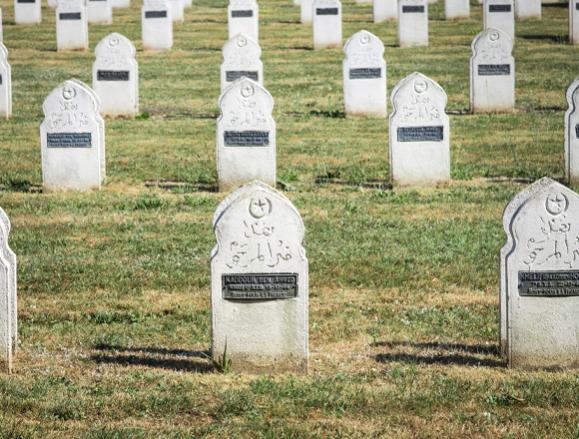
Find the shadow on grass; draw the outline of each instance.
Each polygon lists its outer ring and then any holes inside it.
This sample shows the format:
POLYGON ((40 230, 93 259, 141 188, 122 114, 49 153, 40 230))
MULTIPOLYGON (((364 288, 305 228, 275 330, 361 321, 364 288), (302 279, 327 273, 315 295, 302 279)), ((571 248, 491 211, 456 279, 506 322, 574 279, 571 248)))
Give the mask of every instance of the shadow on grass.
POLYGON ((544 8, 558 8, 562 9, 564 8, 568 8, 568 4, 566 3, 546 3, 541 6, 544 8))
POLYGON ((370 189, 383 190, 389 190, 393 188, 393 187, 390 181, 381 179, 370 179, 363 181, 350 181, 330 176, 325 176, 321 175, 315 177, 315 184, 318 185, 327 185, 327 184, 357 187, 370 189))
POLYGON ((189 351, 178 349, 168 349, 153 347, 126 347, 115 345, 99 344, 94 347, 95 350, 100 352, 92 355, 91 360, 100 364, 113 364, 125 366, 141 366, 178 371, 204 373, 212 372, 215 370, 209 358, 210 353, 207 351, 189 351))
POLYGON ((194 183, 166 180, 154 181, 150 180, 144 182, 146 188, 153 188, 180 193, 191 193, 204 192, 215 193, 219 190, 217 183, 208 183, 198 182, 194 183))
POLYGON ((517 35, 517 37, 527 40, 531 40, 550 41, 556 43, 565 43, 568 41, 568 37, 565 35, 556 35, 534 34, 529 34, 527 35, 517 35))
POLYGON ((320 117, 333 118, 338 119, 336 118, 341 118, 345 119, 346 115, 344 111, 336 110, 313 110, 308 113, 311 116, 320 117))
POLYGON ((495 345, 471 345, 456 343, 446 343, 430 342, 426 343, 410 342, 377 342, 372 345, 376 347, 386 347, 390 349, 399 351, 379 354, 375 356, 375 360, 380 363, 401 362, 428 365, 447 365, 478 366, 495 368, 506 367, 506 362, 499 358, 499 347, 495 345), (403 348, 420 351, 418 352, 402 352, 400 348, 403 348), (494 358, 482 358, 474 355, 482 355, 491 356, 494 358))

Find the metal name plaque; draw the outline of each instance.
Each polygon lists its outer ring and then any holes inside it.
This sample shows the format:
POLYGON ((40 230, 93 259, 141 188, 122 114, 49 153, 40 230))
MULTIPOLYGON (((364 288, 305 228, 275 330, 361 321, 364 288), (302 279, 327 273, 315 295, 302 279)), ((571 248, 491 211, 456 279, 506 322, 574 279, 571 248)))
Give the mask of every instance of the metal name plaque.
POLYGON ((316 15, 321 16, 327 16, 338 15, 338 8, 316 8, 316 15))
POLYGON ((145 13, 145 17, 146 19, 153 18, 167 18, 167 11, 165 10, 163 11, 146 11, 145 13))
POLYGON ((510 75, 511 71, 509 64, 482 64, 478 66, 478 76, 506 76, 510 75))
POLYGON ((60 13, 59 16, 59 20, 81 20, 81 13, 79 12, 77 13, 60 13))
POLYGON ((381 68, 356 68, 354 69, 350 69, 349 74, 349 79, 365 79, 382 78, 382 72, 381 68))
POLYGON ((579 297, 579 270, 570 270, 568 271, 519 271, 518 276, 518 285, 519 295, 525 297, 579 297))
POLYGON ((579 2, 577 3, 575 3, 575 9, 579 11, 579 2))
POLYGON ((129 71, 117 71, 97 70, 97 81, 129 81, 129 71))
POLYGON ((92 135, 89 131, 88 133, 47 133, 47 148, 92 148, 92 135))
POLYGON ((0 76, 0 85, 4 84, 3 83, 3 78, 1 74, 0 76))
POLYGON ((222 287, 223 299, 228 300, 279 300, 296 298, 298 295, 298 273, 275 273, 273 274, 222 274, 222 287))
POLYGON ((575 129, 576 138, 579 139, 579 124, 576 124, 575 129))
POLYGON ((494 12, 511 12, 511 5, 490 5, 489 8, 489 12, 493 13, 494 12))
POLYGON ((17 0, 17 3, 34 3, 37 1, 35 0, 17 0))
POLYGON ((256 71, 226 71, 226 81, 228 82, 232 82, 244 77, 251 79, 257 82, 258 80, 258 72, 256 71))
POLYGON ((403 6, 402 9, 402 13, 424 13, 425 11, 425 7, 423 6, 403 6))
POLYGON ((415 142, 438 141, 442 141, 444 137, 443 136, 443 126, 423 126, 421 127, 399 127, 397 130, 397 137, 399 142, 415 142))
POLYGON ((247 147, 258 147, 269 146, 269 131, 224 131, 224 141, 226 146, 247 147))
POLYGON ((253 10, 235 10, 230 14, 232 14, 232 18, 246 18, 253 17, 253 10))

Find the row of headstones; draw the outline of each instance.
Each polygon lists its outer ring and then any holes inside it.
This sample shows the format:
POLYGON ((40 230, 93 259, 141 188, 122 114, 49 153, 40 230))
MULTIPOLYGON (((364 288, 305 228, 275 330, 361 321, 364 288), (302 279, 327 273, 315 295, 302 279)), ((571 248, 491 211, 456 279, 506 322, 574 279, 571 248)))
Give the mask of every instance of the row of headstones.
MULTIPOLYGON (((212 354, 216 362, 228 361, 234 370, 249 372, 307 371, 309 350, 309 295, 308 262, 303 244, 305 227, 299 212, 284 195, 262 182, 252 182, 234 191, 218 207, 212 220, 217 243, 211 257, 212 354)), ((515 196, 506 209, 502 220, 508 241, 501 251, 500 290, 500 348, 510 367, 531 368, 579 368, 579 195, 551 179, 544 178, 515 196)), ((4 211, 0 208, 0 357, 11 370, 17 343, 17 310, 16 257, 7 244, 11 225, 4 211)))

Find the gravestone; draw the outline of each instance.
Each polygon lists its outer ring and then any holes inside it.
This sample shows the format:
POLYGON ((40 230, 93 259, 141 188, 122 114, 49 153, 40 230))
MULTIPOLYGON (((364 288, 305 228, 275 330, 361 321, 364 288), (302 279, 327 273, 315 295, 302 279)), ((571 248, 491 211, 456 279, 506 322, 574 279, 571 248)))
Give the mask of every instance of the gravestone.
POLYGON ((473 55, 470 62, 471 89, 470 93, 471 109, 473 113, 513 111, 515 103, 515 63, 512 55, 513 43, 509 36, 503 30, 490 28, 480 33, 474 40, 472 44, 473 55))
POLYGON ((170 12, 172 18, 172 22, 180 23, 184 23, 184 7, 183 0, 167 0, 170 12))
POLYGON ((342 46, 342 8, 340 0, 314 0, 313 5, 313 16, 312 20, 313 26, 313 43, 314 49, 334 48, 342 46))
POLYGON ((400 47, 427 46, 429 42, 428 4, 427 0, 399 0, 398 5, 398 39, 400 47))
POLYGON ((469 18, 470 14, 470 0, 445 0, 445 17, 447 20, 454 19, 469 18))
POLYGON ((192 0, 183 0, 183 7, 186 8, 191 8, 192 6, 192 0))
POLYGON ((13 360, 17 350, 18 335, 17 326, 17 263, 16 256, 9 246, 9 236, 11 228, 9 219, 5 212, 0 207, 0 361, 8 372, 12 372, 13 360))
POLYGON ((500 29, 507 33, 513 42, 515 42, 515 25, 513 0, 484 0, 483 15, 484 29, 500 29))
POLYGON ((166 50, 172 48, 173 44, 173 24, 168 0, 145 0, 142 9, 142 39, 144 50, 166 50))
POLYGON ((41 11, 41 0, 14 0, 14 19, 16 24, 34 24, 41 23, 42 16, 41 11))
POLYGON ((576 45, 574 44, 579 44, 579 0, 569 0, 569 35, 570 43, 576 45))
POLYGON ((56 29, 57 51, 76 50, 88 50, 88 35, 87 12, 85 0, 59 0, 56 12, 56 29))
POLYGON ((217 122, 217 169, 220 191, 226 191, 254 180, 259 180, 274 187, 276 183, 276 126, 272 114, 274 103, 272 96, 262 86, 248 78, 242 78, 233 83, 220 97, 219 106, 222 113, 217 122))
POLYGON ((229 39, 230 39, 240 34, 247 36, 257 42, 259 41, 259 8, 257 2, 254 0, 230 0, 228 8, 228 25, 229 39))
POLYGON ((12 96, 11 73, 11 67, 8 61, 8 52, 4 44, 0 43, 0 116, 7 119, 11 117, 12 113, 12 96))
POLYGON ((2 11, 0 7, 0 43, 4 42, 3 41, 3 24, 2 11))
POLYGON ((212 283, 212 354, 215 361, 225 356, 231 360, 232 370, 253 373, 307 372, 308 363, 308 263, 302 243, 304 236, 304 225, 299 213, 290 201, 281 193, 261 182, 252 182, 232 193, 220 204, 215 213, 213 223, 217 244, 213 250, 211 258, 212 283))
POLYGON ((95 24, 111 24, 113 19, 112 10, 111 0, 87 0, 87 9, 88 23, 95 24))
POLYGON ((533 369, 538 368, 579 368, 579 195, 562 185, 548 178, 543 178, 520 193, 511 201, 505 210, 503 221, 507 241, 501 252, 501 293, 500 298, 501 346, 510 367, 533 369))
POLYGON ((515 13, 517 18, 522 19, 531 18, 535 18, 540 19, 542 14, 542 9, 541 0, 515 0, 515 13))
POLYGON ((443 89, 434 81, 419 73, 413 73, 398 83, 392 93, 393 112, 390 116, 389 142, 390 170, 392 183, 399 186, 418 185, 431 185, 450 180, 450 134, 449 119, 445 111, 447 96, 443 89))
POLYGON ((398 16, 398 9, 397 0, 373 0, 373 15, 374 23, 379 23, 388 20, 397 20, 398 16))
POLYGON ((95 50, 96 59, 93 65, 93 89, 99 97, 101 102, 101 114, 108 116, 127 116, 132 117, 138 114, 139 102, 139 81, 138 64, 135 58, 136 52, 134 45, 123 35, 116 33, 112 33, 99 42, 95 50))
POLYGON ((579 78, 576 78, 574 82, 569 87, 566 94, 568 105, 568 109, 565 116, 565 161, 566 179, 570 184, 575 185, 579 183, 579 98, 579 78))
POLYGON ((261 53, 261 49, 257 43, 244 35, 237 35, 226 43, 223 48, 223 62, 221 66, 221 94, 225 91, 227 87, 237 80, 243 77, 249 78, 263 86, 263 65, 260 59, 261 53))
POLYGON ((300 20, 302 24, 310 24, 312 23, 313 15, 313 0, 301 0, 300 11, 300 20))
POLYGON ((98 102, 93 94, 84 84, 70 79, 54 89, 44 102, 43 109, 45 117, 40 127, 43 186, 45 191, 53 191, 66 190, 83 191, 93 189, 99 189, 104 179, 104 140, 102 136, 103 121, 98 112, 98 102))
POLYGON ((386 64, 384 57, 384 44, 374 35, 364 30, 352 36, 346 43, 344 47, 345 58, 343 62, 343 70, 344 92, 345 111, 347 115, 365 115, 381 117, 387 117, 386 64))
POLYGON ((129 8, 130 6, 130 0, 111 0, 112 7, 116 9, 119 8, 129 8))

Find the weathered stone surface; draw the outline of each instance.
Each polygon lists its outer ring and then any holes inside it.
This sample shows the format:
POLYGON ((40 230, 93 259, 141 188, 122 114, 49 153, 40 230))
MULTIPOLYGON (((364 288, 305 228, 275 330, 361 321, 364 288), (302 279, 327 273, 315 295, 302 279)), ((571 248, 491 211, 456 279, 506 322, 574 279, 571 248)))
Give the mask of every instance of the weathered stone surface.
POLYGON ((484 29, 500 29, 507 33, 513 42, 515 42, 515 30, 514 7, 513 0, 485 0, 483 7, 483 15, 484 29))
POLYGON ((516 17, 520 19, 535 18, 540 19, 542 15, 542 9, 541 0, 515 0, 515 11, 516 17))
POLYGON ((142 9, 142 36, 143 48, 146 50, 167 50, 173 47, 173 24, 171 16, 171 11, 167 0, 145 0, 142 9))
POLYGON ((7 119, 11 117, 12 113, 12 96, 11 73, 11 67, 8 61, 8 52, 4 44, 0 43, 0 116, 7 119))
POLYGON ((263 86, 263 65, 260 59, 261 55, 261 49, 258 43, 244 35, 237 35, 226 43, 223 48, 223 62, 221 66, 221 94, 225 91, 227 87, 237 80, 243 77, 249 78, 257 82, 263 86))
POLYGON ((41 9, 41 0, 14 0, 14 19, 16 24, 34 24, 41 23, 42 18, 41 9))
POLYGON ((184 5, 183 0, 167 0, 172 20, 172 22, 177 23, 184 23, 184 5))
POLYGON ((302 243, 304 235, 304 225, 299 213, 289 200, 279 192, 261 182, 252 182, 234 192, 221 203, 215 213, 213 223, 217 244, 212 253, 211 263, 212 279, 212 355, 215 360, 222 358, 225 352, 234 370, 253 373, 306 372, 308 359, 308 263, 302 243))
POLYGON ((217 123, 217 169, 220 191, 226 191, 238 187, 254 180, 259 180, 274 187, 276 183, 276 126, 272 116, 274 102, 270 93, 256 82, 246 77, 238 80, 228 87, 221 97, 219 103, 221 115, 217 123))
POLYGON ((503 30, 490 28, 482 32, 473 40, 472 47, 473 54, 470 64, 471 88, 471 109, 473 113, 496 112, 513 111, 515 103, 515 62, 512 55, 513 43, 509 36, 503 30))
POLYGON ((450 177, 450 134, 449 119, 445 112, 447 97, 443 89, 434 81, 419 73, 414 73, 398 83, 392 93, 393 112, 390 116, 390 165, 391 179, 394 185, 404 186, 413 185, 431 185, 448 181, 450 177))
POLYGON ((87 12, 86 3, 82 0, 58 0, 58 5, 56 11, 56 29, 57 51, 76 50, 88 50, 88 33, 87 12))
POLYGON ((569 35, 570 43, 576 45, 574 44, 579 44, 579 1, 575 0, 569 0, 569 35))
POLYGON ((87 9, 88 23, 95 24, 111 24, 113 19, 112 10, 111 0, 87 0, 87 9))
POLYGON ((109 116, 134 116, 138 114, 139 100, 139 75, 138 64, 135 58, 136 50, 130 40, 118 33, 112 33, 99 42, 95 50, 96 59, 93 65, 93 89, 99 97, 101 102, 101 114, 109 116))
POLYGON ((343 74, 345 110, 347 115, 365 115, 381 117, 387 117, 386 64, 384 57, 384 46, 379 38, 367 31, 363 30, 353 35, 346 43, 344 47, 345 58, 343 62, 343 74))
POLYGON ((117 9, 124 8, 129 8, 130 6, 130 0, 111 0, 112 7, 117 9))
POLYGON ((398 5, 398 40, 400 47, 425 46, 429 44, 428 2, 428 0, 399 0, 398 5))
POLYGON ((257 2, 254 0, 230 0, 228 8, 228 24, 229 38, 231 39, 240 34, 247 36, 257 42, 259 41, 259 8, 257 2))
POLYGON ((313 44, 315 50, 320 49, 342 47, 342 8, 340 0, 314 0, 313 5, 312 17, 313 29, 313 44))
POLYGON ((310 24, 312 23, 313 13, 313 0, 301 0, 300 9, 300 19, 302 24, 310 24))
POLYGON ((17 324, 17 263, 16 256, 10 248, 9 245, 10 222, 5 212, 0 207, 0 361, 10 373, 13 366, 13 360, 17 350, 18 335, 17 324))
POLYGON ((445 16, 446 20, 453 19, 469 18, 470 14, 470 0, 445 0, 445 16))
POLYGON ((579 183, 579 95, 579 78, 576 78, 569 87, 566 94, 568 105, 568 109, 565 115, 565 171, 567 181, 574 185, 579 183))
POLYGON ((397 20, 398 16, 398 9, 397 0, 373 0, 373 15, 374 23, 379 23, 388 20, 397 20))
POLYGON ((530 368, 579 368, 579 262, 579 195, 551 179, 543 178, 517 195, 508 205, 503 216, 503 225, 508 240, 501 252, 501 290, 500 299, 501 345, 511 367, 530 368))

